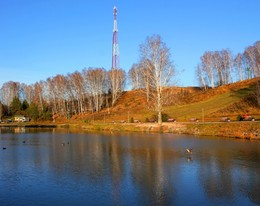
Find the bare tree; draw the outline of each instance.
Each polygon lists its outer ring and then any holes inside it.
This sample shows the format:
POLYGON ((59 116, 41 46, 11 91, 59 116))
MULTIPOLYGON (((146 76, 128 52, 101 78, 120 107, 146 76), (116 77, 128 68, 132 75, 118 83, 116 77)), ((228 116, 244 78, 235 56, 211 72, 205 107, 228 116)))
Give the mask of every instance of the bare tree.
POLYGON ((68 75, 68 76, 71 88, 72 95, 74 96, 76 102, 75 109, 74 113, 83 113, 85 110, 85 106, 84 108, 85 102, 85 96, 86 92, 84 88, 84 81, 83 74, 77 71, 73 72, 75 73, 69 74, 68 75))
POLYGON ((254 44, 255 54, 256 63, 258 70, 258 75, 259 73, 258 77, 260 74, 260 41, 258 41, 254 44))
POLYGON ((151 62, 147 59, 144 61, 143 59, 142 62, 139 64, 141 65, 140 70, 144 87, 146 95, 146 99, 148 106, 151 99, 152 93, 151 93, 153 90, 151 85, 150 80, 154 75, 153 73, 154 71, 155 70, 149 68, 153 68, 153 66, 151 62))
POLYGON ((67 92, 67 79, 62 75, 57 75, 56 77, 50 78, 47 79, 48 93, 48 100, 52 106, 52 110, 53 114, 62 115, 66 116, 67 114, 67 104, 68 96, 66 90, 67 92))
POLYGON ((219 51, 215 51, 214 53, 213 51, 213 56, 212 60, 213 62, 214 70, 217 74, 217 79, 218 85, 223 85, 225 81, 225 77, 224 79, 225 74, 223 69, 223 65, 221 53, 219 51))
POLYGON ((21 93, 22 98, 21 99, 25 100, 30 104, 32 102, 34 94, 33 87, 33 85, 21 84, 21 91, 22 95, 21 93))
POLYGON ((232 73, 232 64, 233 60, 231 52, 229 49, 225 49, 221 51, 222 61, 223 68, 224 74, 224 82, 222 83, 226 84, 231 83, 233 82, 232 73))
POLYGON ((55 86, 54 83, 53 78, 49 78, 45 81, 47 82, 46 91, 47 95, 46 95, 47 97, 47 101, 50 106, 52 110, 52 114, 54 115, 58 113, 56 105, 56 100, 57 102, 56 98, 57 98, 55 94, 55 89, 54 91, 55 86))
POLYGON ((139 89, 144 87, 142 74, 141 69, 142 69, 140 64, 133 64, 133 65, 129 71, 128 73, 129 79, 133 90, 134 89, 139 89))
POLYGON ((204 69, 204 70, 209 82, 210 82, 210 85, 213 89, 215 86, 215 72, 214 68, 213 59, 214 57, 212 52, 205 52, 201 58, 201 63, 204 69))
POLYGON ((59 113, 62 115, 67 116, 69 111, 69 103, 68 86, 69 86, 68 81, 66 77, 62 75, 58 75, 54 77, 54 78, 56 93, 58 97, 58 103, 59 113))
POLYGON ((126 76, 124 71, 121 69, 111 69, 108 73, 109 87, 112 97, 112 107, 121 95, 124 89, 126 76))
POLYGON ((251 79, 252 75, 254 77, 258 77, 260 74, 260 68, 258 66, 257 61, 256 57, 257 59, 256 51, 254 46, 250 46, 248 47, 247 47, 244 53, 245 57, 246 57, 248 66, 249 66, 249 71, 247 72, 252 72, 248 75, 251 79))
POLYGON ((197 77, 200 84, 204 89, 205 90, 207 89, 208 85, 207 80, 206 82, 205 74, 203 70, 203 67, 200 63, 197 67, 196 73, 197 71, 197 77))
POLYGON ((93 104, 93 111, 100 111, 105 99, 105 95, 107 87, 107 78, 105 69, 101 68, 90 68, 86 71, 86 75, 88 86, 88 91, 92 100, 93 104))
POLYGON ((143 64, 144 69, 140 70, 144 73, 142 75, 146 80, 145 84, 149 85, 145 89, 149 89, 149 102, 152 109, 157 112, 158 118, 158 124, 162 124, 162 115, 163 107, 167 101, 167 96, 164 92, 174 74, 174 68, 172 63, 170 60, 170 51, 159 35, 153 35, 155 36, 148 37, 144 43, 140 45, 141 60, 142 66, 143 64))
POLYGON ((43 112, 44 104, 44 88, 45 84, 44 81, 39 81, 41 82, 37 82, 33 85, 34 87, 34 96, 33 101, 37 106, 38 104, 38 107, 39 111, 43 112))
POLYGON ((240 53, 239 53, 235 56, 234 61, 234 66, 236 69, 236 71, 238 75, 239 81, 245 80, 244 79, 244 71, 242 66, 243 64, 243 55, 240 53))
POLYGON ((200 82, 202 76, 204 77, 203 81, 205 83, 209 82, 209 85, 213 88, 216 86, 218 86, 226 84, 233 82, 233 59, 231 51, 228 49, 224 49, 226 50, 210 52, 212 51, 206 51, 201 58, 200 57, 201 62, 199 67, 197 67, 197 74, 200 75, 199 80, 200 82))
POLYGON ((9 81, 9 82, 4 83, 1 88, 1 97, 2 103, 8 107, 8 112, 10 112, 10 105, 14 97, 18 97, 19 99, 20 93, 20 83, 18 82, 9 81))

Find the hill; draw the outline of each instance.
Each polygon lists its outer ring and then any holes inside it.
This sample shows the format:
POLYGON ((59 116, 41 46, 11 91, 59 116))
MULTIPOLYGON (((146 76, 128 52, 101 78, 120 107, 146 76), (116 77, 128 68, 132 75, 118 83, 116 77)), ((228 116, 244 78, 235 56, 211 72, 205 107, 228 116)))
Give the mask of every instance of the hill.
MULTIPOLYGON (((219 121, 221 117, 228 117, 232 120, 236 120, 238 115, 241 115, 246 113, 251 115, 260 120, 260 109, 257 104, 255 96, 256 84, 259 78, 256 78, 231 84, 205 90, 197 87, 170 87, 169 90, 171 90, 173 95, 168 105, 164 107, 164 113, 170 117, 182 122, 188 121, 192 118, 196 118, 202 121, 219 121)), ((114 107, 104 109, 98 113, 91 113, 72 117, 70 121, 101 122, 120 122, 122 121, 129 122, 131 118, 144 122, 148 119, 152 119, 155 114, 154 112, 149 110, 147 107, 145 94, 139 90, 131 90, 123 93, 114 107)))

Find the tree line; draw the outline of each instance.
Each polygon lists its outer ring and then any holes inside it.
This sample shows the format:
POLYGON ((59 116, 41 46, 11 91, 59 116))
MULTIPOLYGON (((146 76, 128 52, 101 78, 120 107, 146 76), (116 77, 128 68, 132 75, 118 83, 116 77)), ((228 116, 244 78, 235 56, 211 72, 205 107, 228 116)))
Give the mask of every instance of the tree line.
POLYGON ((58 116, 62 115, 67 117, 72 115, 85 113, 89 111, 96 112, 105 107, 113 106, 124 90, 126 75, 122 69, 112 69, 108 72, 103 68, 88 68, 81 71, 82 72, 77 71, 64 75, 58 75, 49 78, 45 81, 41 81, 34 84, 29 85, 22 83, 10 81, 3 84, 0 91, 1 98, 0 111, 1 116, 6 115, 26 114, 36 120, 39 119, 47 120, 52 116, 58 115, 58 116))
MULTIPOLYGON (((112 69, 107 71, 103 68, 88 68, 65 75, 58 75, 49 78, 45 81, 40 81, 30 85, 22 83, 10 81, 3 84, 0 90, 0 117, 6 115, 25 114, 36 120, 43 119, 41 120, 50 119, 56 116, 64 116, 69 117, 73 115, 82 114, 89 112, 97 112, 104 108, 110 107, 114 105, 125 89, 127 79, 128 80, 132 90, 137 89, 146 94, 147 106, 158 114, 158 123, 162 123, 162 117, 163 107, 173 102, 175 97, 168 88, 175 74, 175 69, 171 57, 170 49, 168 48, 159 35, 149 36, 139 47, 140 53, 140 60, 131 67, 127 75, 123 69, 112 69)), ((237 81, 260 76, 260 42, 258 41, 252 46, 247 47, 243 54, 238 54, 234 57, 229 49, 225 49, 221 51, 207 51, 201 56, 199 64, 196 69, 198 81, 201 86, 205 88, 211 87, 212 88, 237 81)))
POLYGON ((209 87, 213 88, 219 86, 247 79, 255 78, 260 76, 260 41, 257 41, 252 45, 246 48, 243 53, 238 53, 234 57, 229 49, 224 49, 220 51, 206 51, 200 58, 200 62, 197 67, 196 70, 198 81, 202 87, 206 88, 209 87))

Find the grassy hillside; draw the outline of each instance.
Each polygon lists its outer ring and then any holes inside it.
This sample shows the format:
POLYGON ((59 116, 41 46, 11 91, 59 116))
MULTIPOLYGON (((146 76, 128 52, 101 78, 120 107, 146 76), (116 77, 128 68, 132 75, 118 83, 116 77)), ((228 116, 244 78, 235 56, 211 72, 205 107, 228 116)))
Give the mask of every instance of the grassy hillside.
MULTIPOLYGON (((205 91, 199 88, 191 87, 186 88, 174 87, 168 88, 174 92, 171 104, 165 107, 164 111, 169 117, 174 118, 178 121, 188 121, 192 118, 198 118, 201 122, 204 116, 204 121, 219 121, 221 117, 227 116, 231 118, 231 120, 236 120, 237 116, 246 113, 253 116, 257 119, 260 119, 260 110, 256 103, 254 95, 256 82, 260 80, 258 78, 227 85, 212 89, 209 89, 205 91)), ((128 91, 123 94, 117 102, 115 106, 111 108, 107 108, 98 113, 82 115, 83 116, 76 116, 72 117, 71 121, 98 122, 113 122, 111 121, 119 122, 123 120, 127 122, 132 118, 137 119, 143 122, 148 118, 152 118, 155 113, 147 109, 145 94, 138 90, 133 91, 128 91)))

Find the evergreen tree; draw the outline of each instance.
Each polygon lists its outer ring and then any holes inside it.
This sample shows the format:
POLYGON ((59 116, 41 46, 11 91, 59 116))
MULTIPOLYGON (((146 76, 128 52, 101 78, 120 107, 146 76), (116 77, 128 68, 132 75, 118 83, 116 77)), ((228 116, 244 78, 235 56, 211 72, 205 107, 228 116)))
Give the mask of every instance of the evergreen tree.
POLYGON ((26 112, 27 116, 33 120, 34 121, 36 121, 39 117, 39 112, 38 107, 35 103, 31 103, 29 107, 27 108, 26 112))
POLYGON ((22 104, 22 110, 25 111, 26 111, 27 108, 29 108, 29 102, 28 104, 27 100, 24 100, 22 104))
POLYGON ((10 105, 11 113, 13 115, 20 114, 20 113, 22 109, 22 105, 20 99, 16 96, 15 96, 12 101, 10 105))

